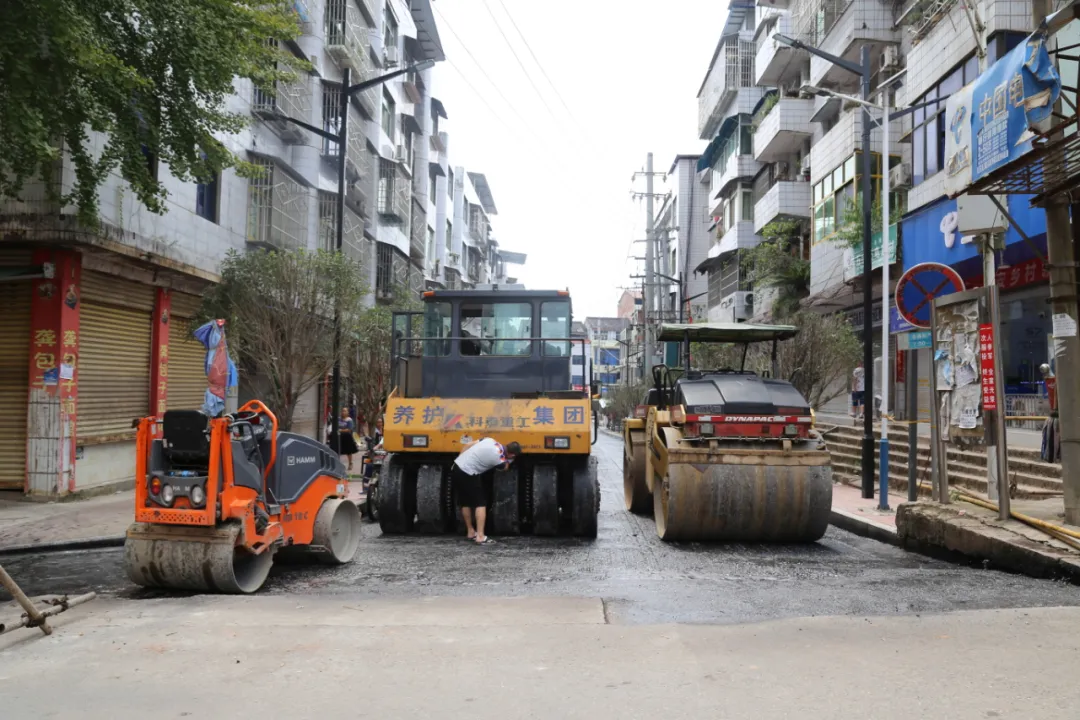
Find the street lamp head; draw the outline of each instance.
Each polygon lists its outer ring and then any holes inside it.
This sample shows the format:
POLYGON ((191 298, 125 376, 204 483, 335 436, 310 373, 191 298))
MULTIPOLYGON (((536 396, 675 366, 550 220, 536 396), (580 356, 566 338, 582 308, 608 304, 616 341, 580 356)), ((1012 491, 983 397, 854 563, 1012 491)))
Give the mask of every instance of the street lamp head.
POLYGON ((829 97, 834 96, 830 92, 814 85, 804 84, 800 88, 799 92, 804 95, 829 97))
POLYGON ((772 36, 775 41, 787 46, 798 49, 803 46, 802 42, 780 33, 774 33, 772 36))
POLYGON ((415 71, 421 71, 433 68, 436 64, 434 60, 429 59, 418 63, 412 66, 411 69, 415 71))

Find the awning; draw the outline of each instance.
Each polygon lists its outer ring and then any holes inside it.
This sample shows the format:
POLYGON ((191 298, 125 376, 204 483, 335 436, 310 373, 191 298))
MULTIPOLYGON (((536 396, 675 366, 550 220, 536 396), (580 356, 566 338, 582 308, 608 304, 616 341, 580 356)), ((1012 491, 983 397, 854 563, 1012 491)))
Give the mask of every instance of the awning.
POLYGON ((419 135, 423 134, 423 130, 414 116, 407 113, 402 113, 401 116, 403 129, 410 134, 419 135))
POLYGON ((725 119, 721 125, 717 135, 710 143, 698 161, 697 168, 699 172, 711 168, 720 150, 738 126, 740 117, 738 114, 725 119))
POLYGON ((438 99, 433 97, 431 100, 431 106, 434 113, 438 115, 444 119, 448 119, 443 103, 438 99))
POLYGON ((657 340, 663 342, 681 342, 688 334, 690 342, 723 343, 743 343, 766 342, 777 340, 784 340, 794 337, 799 331, 797 327, 788 325, 761 325, 745 323, 700 323, 696 324, 663 324, 657 340))
POLYGON ((440 164, 436 162, 429 162, 430 171, 439 176, 445 177, 446 173, 440 164))

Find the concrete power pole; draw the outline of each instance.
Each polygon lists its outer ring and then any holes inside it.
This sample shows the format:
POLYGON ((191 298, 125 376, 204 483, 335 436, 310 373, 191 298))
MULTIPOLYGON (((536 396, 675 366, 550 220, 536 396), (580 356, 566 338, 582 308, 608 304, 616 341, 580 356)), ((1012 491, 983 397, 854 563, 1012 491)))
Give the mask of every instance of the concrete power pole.
POLYGON ((643 301, 644 305, 645 340, 644 353, 644 369, 645 379, 648 383, 652 376, 652 370, 655 348, 655 339, 654 327, 650 320, 655 317, 656 308, 655 303, 656 292, 655 263, 654 195, 653 168, 653 154, 649 152, 647 156, 646 179, 646 275, 643 301))

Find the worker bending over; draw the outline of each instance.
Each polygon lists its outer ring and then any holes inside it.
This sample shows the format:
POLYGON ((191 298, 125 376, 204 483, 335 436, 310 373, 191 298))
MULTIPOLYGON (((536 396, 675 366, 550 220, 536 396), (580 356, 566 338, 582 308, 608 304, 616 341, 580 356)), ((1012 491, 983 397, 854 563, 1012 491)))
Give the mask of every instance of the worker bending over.
POLYGON ((516 441, 504 446, 491 438, 483 438, 468 445, 455 460, 452 468, 453 486, 457 488, 458 500, 467 530, 467 538, 475 541, 479 544, 487 544, 494 542, 484 534, 487 500, 482 480, 484 474, 496 468, 506 470, 521 452, 520 446, 516 441))

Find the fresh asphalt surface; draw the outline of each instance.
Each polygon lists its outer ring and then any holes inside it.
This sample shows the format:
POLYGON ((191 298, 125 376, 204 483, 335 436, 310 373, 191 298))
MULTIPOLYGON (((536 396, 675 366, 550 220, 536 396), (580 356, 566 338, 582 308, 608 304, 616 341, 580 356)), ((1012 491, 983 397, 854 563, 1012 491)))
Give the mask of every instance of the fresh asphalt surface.
MULTIPOLYGON (((619 623, 733 623, 823 615, 881 615, 935 613, 955 610, 1080 605, 1080 589, 1067 584, 954 565, 907 552, 833 528, 820 543, 807 546, 665 543, 657 538, 651 517, 632 516, 623 508, 621 440, 604 433, 594 448, 600 462, 602 494, 599 534, 595 541, 522 537, 500 539, 494 546, 480 547, 459 537, 382 536, 377 526, 365 522, 363 541, 355 561, 342 567, 279 566, 262 592, 267 595, 312 594, 334 598, 386 599, 440 596, 566 596, 602 598, 607 620, 619 623)), ((132 599, 178 596, 134 587, 120 568, 122 550, 112 549, 6 558, 3 565, 28 594, 96 592, 132 599)))

